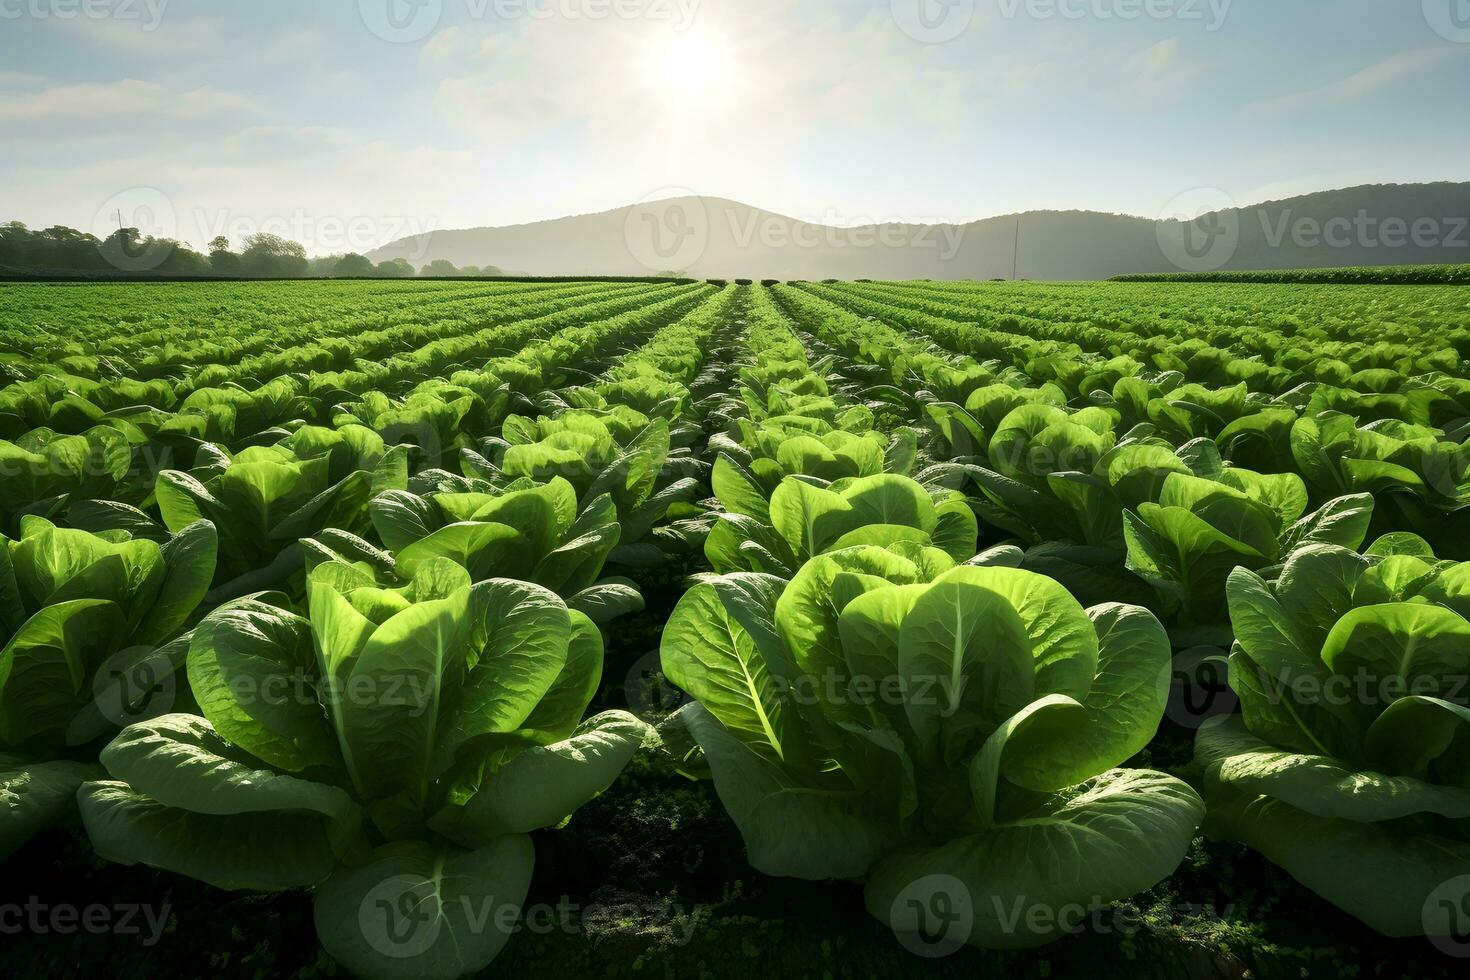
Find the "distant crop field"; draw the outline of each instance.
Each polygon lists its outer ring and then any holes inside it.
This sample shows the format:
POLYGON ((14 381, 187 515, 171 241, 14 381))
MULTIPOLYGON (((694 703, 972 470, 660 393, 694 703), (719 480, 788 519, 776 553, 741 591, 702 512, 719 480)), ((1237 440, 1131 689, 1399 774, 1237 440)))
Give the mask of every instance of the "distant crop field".
POLYGON ((989 283, 402 280, 0 285, 0 901, 164 908, 151 944, 7 936, 34 975, 153 970, 160 958, 198 975, 456 977, 487 968, 510 975, 745 976, 779 964, 783 976, 1298 976, 1390 961, 1402 976, 1452 976, 1456 913, 1470 903, 1470 467, 1470 293, 1453 285, 1232 282, 989 283))
POLYGON ((1155 282, 1241 282, 1295 284, 1463 285, 1470 284, 1470 264, 1437 264, 1439 265, 1370 266, 1312 269, 1285 269, 1281 270, 1143 274, 1114 277, 1114 281, 1155 282))

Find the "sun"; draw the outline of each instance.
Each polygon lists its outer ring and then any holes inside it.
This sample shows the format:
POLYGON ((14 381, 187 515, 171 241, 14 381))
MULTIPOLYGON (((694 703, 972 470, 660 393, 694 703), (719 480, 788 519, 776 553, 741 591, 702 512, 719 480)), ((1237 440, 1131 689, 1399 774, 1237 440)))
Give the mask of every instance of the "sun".
POLYGON ((687 33, 672 35, 653 44, 647 54, 644 70, 646 84, 666 99, 676 102, 707 100, 718 95, 733 80, 728 48, 718 38, 687 33))

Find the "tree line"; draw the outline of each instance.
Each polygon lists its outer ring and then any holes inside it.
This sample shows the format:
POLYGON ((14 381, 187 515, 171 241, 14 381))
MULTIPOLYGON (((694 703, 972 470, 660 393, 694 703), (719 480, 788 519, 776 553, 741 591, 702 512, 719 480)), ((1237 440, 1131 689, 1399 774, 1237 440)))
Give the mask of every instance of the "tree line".
POLYGON ((376 263, 357 252, 309 258, 303 244, 269 233, 246 235, 237 251, 226 236, 218 236, 209 243, 207 255, 177 240, 142 235, 137 228, 122 228, 103 239, 61 225, 34 231, 19 221, 0 225, 0 276, 163 277, 322 278, 393 278, 503 275, 502 270, 494 266, 460 268, 445 260, 435 260, 417 269, 403 257, 376 263))

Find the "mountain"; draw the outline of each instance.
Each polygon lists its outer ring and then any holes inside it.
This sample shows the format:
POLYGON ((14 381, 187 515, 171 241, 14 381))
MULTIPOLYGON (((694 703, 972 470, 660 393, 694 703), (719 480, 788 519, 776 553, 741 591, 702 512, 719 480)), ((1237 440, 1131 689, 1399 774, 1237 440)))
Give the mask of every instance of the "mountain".
MULTIPOLYGON (((518 274, 640 276, 674 272, 699 278, 870 279, 989 279, 1018 277, 1042 280, 1089 280, 1129 273, 1296 268, 1470 262, 1470 183, 1362 185, 1237 208, 1216 208, 1189 222, 1085 211, 1043 211, 989 218, 962 225, 889 224, 842 228, 810 223, 720 198, 683 197, 517 226, 437 231, 396 241, 370 254, 374 262, 403 257, 418 267, 440 258, 460 267, 493 265, 518 274)), ((1224 195, 1203 193, 1184 198, 1183 216, 1199 212, 1193 201, 1218 202, 1224 195)))

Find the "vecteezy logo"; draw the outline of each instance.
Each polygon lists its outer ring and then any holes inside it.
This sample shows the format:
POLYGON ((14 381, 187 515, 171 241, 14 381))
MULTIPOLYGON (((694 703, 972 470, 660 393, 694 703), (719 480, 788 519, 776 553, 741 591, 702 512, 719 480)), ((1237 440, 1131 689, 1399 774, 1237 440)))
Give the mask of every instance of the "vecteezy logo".
POLYGON ((686 188, 666 188, 646 197, 628 210, 624 227, 625 242, 630 254, 638 264, 653 274, 685 273, 704 256, 710 237, 710 218, 704 199, 686 188))
POLYGON ((1223 191, 1212 188, 1202 188, 1179 195, 1166 205, 1156 223, 1157 240, 1164 257, 1180 271, 1195 273, 1216 271, 1226 265, 1235 254, 1240 242, 1241 225, 1239 212, 1233 199, 1223 191))
POLYGON ((938 958, 950 955, 963 947, 970 937, 974 920, 972 897, 966 884, 951 875, 937 874, 923 877, 905 887, 894 900, 890 912, 890 922, 900 943, 913 954, 928 958, 938 958))
POLYGON ((1228 682, 1228 658, 1222 650, 1212 647, 1199 647, 1184 652, 1175 657, 1168 668, 1170 680, 1166 714, 1176 724, 1189 729, 1197 729, 1212 718, 1233 713, 1239 701, 1228 682))
POLYGON ((1470 418, 1459 418, 1445 422, 1440 426, 1444 434, 1439 442, 1429 444, 1418 449, 1419 461, 1417 468, 1422 475, 1427 490, 1442 497, 1451 502, 1457 501, 1470 476, 1470 461, 1459 448, 1470 435, 1470 418))
POLYGON ((1437 34, 1454 43, 1470 44, 1470 0, 1423 0, 1422 6, 1426 21, 1437 34))
POLYGON ((140 187, 128 189, 108 199, 97 211, 92 222, 92 232, 101 242, 99 250, 104 259, 119 271, 134 273, 150 272, 159 268, 174 252, 178 230, 177 214, 170 198, 157 188, 140 187))
POLYGON ((146 647, 133 647, 118 652, 103 663, 95 674, 93 694, 98 713, 111 724, 121 727, 168 713, 174 704, 177 683, 176 668, 165 650, 146 647))
POLYGON ((439 894, 431 881, 411 875, 399 875, 388 879, 368 892, 362 901, 359 911, 359 926, 364 937, 374 950, 387 958, 408 959, 422 955, 432 947, 438 938, 442 922, 439 894))
POLYGON ((920 42, 936 44, 951 41, 962 35, 972 23, 976 8, 975 0, 890 0, 891 13, 896 23, 905 34, 920 42))
POLYGON ((625 697, 629 710, 639 718, 650 723, 657 723, 689 701, 687 693, 679 689, 663 675, 660 655, 656 650, 639 658, 630 669, 625 682, 625 697))
POLYGON ((424 40, 435 30, 441 19, 443 7, 442 0, 359 0, 360 15, 363 22, 374 35, 388 42, 410 44, 424 40))
POLYGON ((1430 893, 1423 906, 1422 923, 1425 934, 1440 951, 1459 958, 1470 958, 1470 874, 1448 880, 1430 893))
POLYGON ((423 419, 400 419, 381 427, 380 433, 387 446, 408 445, 417 456, 416 468, 431 468, 440 466, 445 448, 440 433, 431 420, 423 419))

